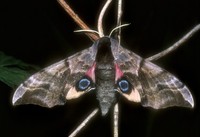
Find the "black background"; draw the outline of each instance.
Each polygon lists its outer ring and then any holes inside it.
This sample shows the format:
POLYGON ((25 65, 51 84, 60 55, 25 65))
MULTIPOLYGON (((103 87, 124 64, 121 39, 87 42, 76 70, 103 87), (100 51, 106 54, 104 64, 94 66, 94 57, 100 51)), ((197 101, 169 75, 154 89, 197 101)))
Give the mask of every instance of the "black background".
MULTIPOLYGON (((74 30, 80 29, 64 11, 55 0, 36 0, 20 1, 10 0, 0 2, 0 50, 9 55, 17 58, 25 62, 39 66, 42 68, 49 65, 92 45, 92 43, 88 37, 80 33, 73 33, 74 30)), ((144 108, 133 103, 130 103, 123 99, 119 100, 120 108, 120 136, 147 137, 200 137, 200 97, 199 90, 200 78, 199 70, 200 34, 198 31, 192 38, 176 51, 154 62, 172 73, 176 76, 190 88, 195 100, 195 105, 194 109, 181 108, 175 107, 162 110, 155 110, 148 108, 144 108)), ((143 57, 148 57, 170 46, 197 24, 200 23, 200 0, 125 0, 123 8, 123 16, 122 23, 131 23, 131 25, 123 29, 122 34, 122 45, 143 57)), ((11 99, 14 91, 3 83, 0 83, 0 137, 65 137, 70 134, 77 125, 96 107, 95 96, 86 96, 75 101, 69 102, 64 106, 60 106, 50 109, 32 105, 28 105, 13 107, 11 103, 11 99)), ((69 3, 78 14, 92 29, 96 29, 98 16, 100 10, 103 4, 104 0, 68 0, 69 3)), ((77 136, 94 137, 92 136, 101 137, 112 136, 112 113, 106 117, 102 117, 99 113, 82 132, 77 136)), ((114 0, 111 7, 110 7, 103 23, 106 35, 116 26, 116 1, 114 0)))

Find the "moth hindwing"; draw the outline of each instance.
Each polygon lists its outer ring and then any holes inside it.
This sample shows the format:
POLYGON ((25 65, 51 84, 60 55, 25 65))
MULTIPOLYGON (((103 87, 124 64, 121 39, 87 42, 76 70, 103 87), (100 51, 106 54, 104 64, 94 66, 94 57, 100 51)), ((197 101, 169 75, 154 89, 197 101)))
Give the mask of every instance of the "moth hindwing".
POLYGON ((33 75, 18 87, 13 96, 13 105, 24 104, 34 104, 46 107, 52 107, 56 105, 63 105, 68 100, 77 98, 88 92, 93 92, 98 100, 102 115, 106 115, 111 107, 117 102, 118 95, 122 95, 130 101, 135 102, 140 102, 144 106, 152 107, 156 109, 169 107, 173 106, 192 107, 194 106, 193 98, 188 88, 174 76, 165 70, 150 62, 146 61, 134 53, 124 48, 115 40, 109 37, 103 37, 98 40, 89 48, 77 53, 76 54, 46 68, 33 75))

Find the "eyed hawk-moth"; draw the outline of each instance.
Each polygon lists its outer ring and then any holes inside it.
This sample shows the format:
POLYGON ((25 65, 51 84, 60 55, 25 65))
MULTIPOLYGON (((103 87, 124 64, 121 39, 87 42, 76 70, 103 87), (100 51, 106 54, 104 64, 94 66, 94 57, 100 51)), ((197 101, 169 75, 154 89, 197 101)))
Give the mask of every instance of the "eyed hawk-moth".
POLYGON ((151 62, 147 61, 131 51, 122 47, 115 39, 108 37, 103 37, 94 42, 92 46, 71 56, 40 71, 30 77, 18 87, 14 94, 12 101, 14 105, 25 104, 34 104, 50 108, 57 105, 63 105, 66 101, 77 98, 89 92, 96 94, 96 99, 98 100, 100 109, 103 116, 107 114, 110 109, 118 100, 118 96, 122 96, 133 102, 140 102, 142 106, 155 108, 156 109, 169 107, 173 106, 192 107, 194 106, 193 98, 188 88, 174 76, 165 70, 156 65, 151 62))

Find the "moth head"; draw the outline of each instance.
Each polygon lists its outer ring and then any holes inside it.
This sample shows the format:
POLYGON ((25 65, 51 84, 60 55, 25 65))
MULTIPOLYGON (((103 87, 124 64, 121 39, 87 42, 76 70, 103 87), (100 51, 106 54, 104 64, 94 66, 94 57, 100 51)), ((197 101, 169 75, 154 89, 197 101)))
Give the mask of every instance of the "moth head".
POLYGON ((94 84, 91 78, 87 76, 83 76, 80 80, 77 81, 74 87, 71 87, 71 88, 68 92, 66 96, 67 101, 68 100, 73 99, 75 99, 88 92, 92 90, 94 90, 94 84))
POLYGON ((130 101, 137 102, 141 102, 141 98, 139 93, 135 86, 134 85, 130 83, 128 79, 125 77, 121 77, 123 78, 118 79, 117 84, 118 89, 117 91, 123 96, 130 101))

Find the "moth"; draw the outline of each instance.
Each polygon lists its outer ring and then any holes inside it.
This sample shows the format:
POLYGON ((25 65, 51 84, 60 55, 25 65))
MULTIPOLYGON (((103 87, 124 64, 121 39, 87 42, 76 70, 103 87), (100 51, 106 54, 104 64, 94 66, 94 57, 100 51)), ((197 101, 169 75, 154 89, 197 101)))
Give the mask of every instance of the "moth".
POLYGON ((96 98, 99 103, 99 107, 102 115, 104 117, 117 102, 120 95, 132 102, 140 102, 142 106, 149 107, 156 109, 164 108, 174 106, 188 107, 192 108, 194 104, 193 98, 188 88, 174 76, 170 73, 156 65, 142 58, 133 52, 122 47, 117 40, 110 37, 102 37, 94 42, 92 46, 71 56, 40 71, 30 77, 17 88, 13 96, 12 102, 14 105, 25 104, 34 104, 50 108, 59 105, 63 105, 66 101, 78 98, 90 92, 96 95, 96 98))

